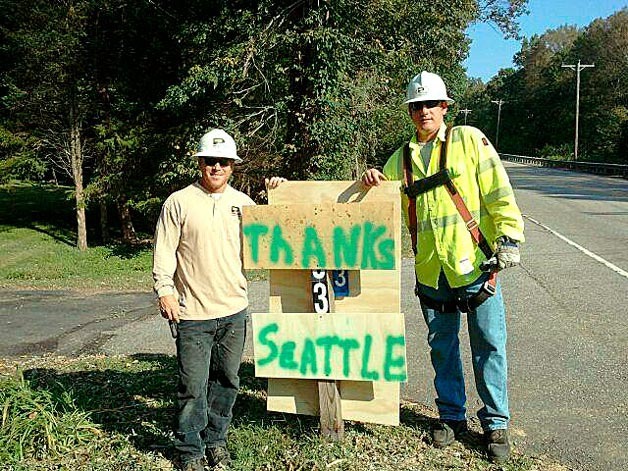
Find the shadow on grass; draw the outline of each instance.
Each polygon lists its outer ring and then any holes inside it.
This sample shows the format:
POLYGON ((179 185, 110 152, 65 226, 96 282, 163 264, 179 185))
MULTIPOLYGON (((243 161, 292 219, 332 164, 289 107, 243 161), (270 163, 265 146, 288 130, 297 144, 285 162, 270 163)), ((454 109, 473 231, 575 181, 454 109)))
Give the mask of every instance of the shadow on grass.
POLYGON ((70 196, 71 189, 67 187, 57 187, 45 185, 25 184, 16 184, 0 186, 0 224, 5 224, 9 226, 30 228, 50 236, 61 242, 73 244, 74 238, 74 226, 76 222, 76 216, 73 209, 73 202, 70 196))
MULTIPOLYGON (((46 235, 59 242, 72 247, 76 245, 77 236, 75 202, 73 195, 74 189, 68 186, 56 186, 43 184, 21 183, 0 185, 0 226, 30 229, 46 235)), ((90 206, 86 208, 87 228, 87 238, 90 246, 108 245, 101 238, 99 221, 100 213, 96 208, 90 206)), ((112 244, 112 254, 120 257, 129 259, 135 256, 149 245, 147 241, 141 241, 131 246, 123 243, 112 244)), ((108 228, 112 234, 118 234, 119 228, 116 224, 108 228)), ((134 221, 136 225, 142 222, 134 221)))
MULTIPOLYGON (((174 460, 175 454, 172 444, 172 434, 176 413, 175 399, 177 382, 177 368, 176 357, 162 354, 137 354, 129 357, 128 363, 107 369, 87 368, 80 371, 62 372, 49 368, 36 368, 25 371, 24 376, 35 390, 46 390, 53 393, 53 397, 60 397, 65 391, 70 394, 77 409, 90 413, 91 421, 106 431, 126 436, 139 451, 160 453, 165 459, 174 460)), ((265 392, 267 383, 266 379, 254 377, 254 364, 245 361, 240 367, 241 391, 234 407, 233 427, 244 427, 253 426, 262 430, 279 427, 281 433, 297 441, 305 435, 318 435, 319 422, 318 417, 302 416, 270 412, 266 410, 265 392)), ((347 423, 347 427, 366 433, 370 433, 361 423, 347 423)))
POLYGON ((24 376, 31 384, 33 388, 51 391, 56 398, 66 391, 70 394, 79 410, 89 412, 92 421, 106 431, 118 433, 127 436, 138 450, 162 452, 167 458, 171 458, 170 435, 174 418, 174 396, 176 389, 176 358, 167 355, 157 354, 139 354, 131 356, 123 369, 98 369, 59 373, 55 369, 43 368, 30 369, 24 372, 24 376), (135 360, 144 365, 141 370, 134 368, 135 360), (146 363, 152 364, 146 368, 146 363))
MULTIPOLYGON (((25 371, 24 376, 34 389, 47 390, 57 397, 66 392, 71 396, 77 409, 90 413, 91 421, 99 426, 104 431, 125 436, 139 452, 156 452, 171 461, 177 460, 172 443, 176 411, 175 397, 177 382, 177 368, 176 357, 162 354, 137 354, 129 357, 125 363, 112 364, 110 368, 86 365, 81 371, 63 372, 49 368, 36 368, 25 371)), ((266 379, 254 377, 254 364, 245 361, 240 368, 241 391, 236 402, 232 427, 239 429, 252 427, 254 433, 263 433, 273 428, 292 440, 299 441, 306 436, 315 437, 319 436, 319 419, 316 417, 268 412, 266 408, 265 393, 267 385, 266 379)), ((416 409, 404 405, 401 409, 401 421, 403 425, 416 429, 422 436, 427 436, 434 420, 416 409)), ((372 426, 356 422, 345 421, 345 430, 367 435, 375 433, 372 426)))
POLYGON ((51 229, 33 224, 25 224, 23 227, 30 229, 48 236, 56 241, 69 246, 72 247, 76 246, 76 234, 72 230, 68 229, 63 230, 57 227, 58 228, 51 229))
POLYGON ((68 189, 64 187, 55 187, 40 185, 22 184, 0 186, 0 225, 4 225, 7 229, 11 227, 30 229, 48 236, 61 243, 71 246, 76 244, 76 235, 74 226, 76 219, 71 203, 68 197, 68 189))
MULTIPOLYGON (((415 429, 420 432, 423 437, 424 442, 431 444, 431 430, 438 422, 438 418, 431 417, 417 410, 415 405, 409 404, 401 407, 400 412, 400 420, 402 424, 415 429)), ((479 430, 477 426, 473 426, 462 436, 455 439, 461 443, 464 448, 478 452, 480 455, 484 453, 486 449, 484 442, 483 435, 479 430)))
POLYGON ((110 256, 115 256, 119 258, 127 260, 135 258, 139 256, 144 252, 148 250, 152 250, 152 246, 150 241, 144 241, 134 244, 123 244, 107 245, 110 256))

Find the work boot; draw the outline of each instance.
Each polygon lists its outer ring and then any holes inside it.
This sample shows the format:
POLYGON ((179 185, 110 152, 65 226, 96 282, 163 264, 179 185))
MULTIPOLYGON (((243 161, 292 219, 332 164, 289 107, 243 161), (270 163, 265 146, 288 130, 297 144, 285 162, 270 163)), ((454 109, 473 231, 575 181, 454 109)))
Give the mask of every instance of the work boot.
POLYGON ((214 469, 218 470, 223 469, 227 469, 231 461, 230 453, 225 446, 218 446, 214 447, 206 448, 206 455, 210 469, 214 469))
POLYGON ((467 433, 468 429, 466 420, 457 421, 453 420, 441 420, 432 428, 432 442, 435 447, 442 448, 449 446, 453 443, 455 439, 459 439, 462 436, 467 433))
POLYGON ((494 462, 498 464, 506 462, 510 457, 511 450, 510 446, 509 437, 507 429, 499 429, 497 430, 489 431, 485 432, 485 437, 487 445, 487 450, 489 458, 494 462))
POLYGON ((181 470, 184 471, 204 471, 204 469, 203 458, 194 458, 194 459, 182 461, 181 466, 181 470))

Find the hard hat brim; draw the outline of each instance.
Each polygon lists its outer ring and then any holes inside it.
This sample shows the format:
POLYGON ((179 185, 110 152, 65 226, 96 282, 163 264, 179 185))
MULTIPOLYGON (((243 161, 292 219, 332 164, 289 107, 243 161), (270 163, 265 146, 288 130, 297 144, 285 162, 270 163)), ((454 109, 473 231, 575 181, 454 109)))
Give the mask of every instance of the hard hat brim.
POLYGON ((452 104, 456 101, 448 97, 444 98, 436 97, 437 98, 425 97, 418 97, 420 98, 415 98, 408 100, 404 101, 404 105, 408 104, 413 102, 424 101, 438 100, 447 102, 448 104, 452 104))

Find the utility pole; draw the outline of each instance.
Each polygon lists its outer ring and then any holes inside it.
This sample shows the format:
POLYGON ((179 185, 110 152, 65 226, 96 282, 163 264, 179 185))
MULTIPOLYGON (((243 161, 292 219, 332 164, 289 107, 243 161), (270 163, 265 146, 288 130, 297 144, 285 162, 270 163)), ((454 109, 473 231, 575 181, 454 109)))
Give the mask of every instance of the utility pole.
POLYGON ((578 144, 579 122, 579 108, 580 86, 580 73, 582 69, 595 67, 595 64, 582 64, 579 59, 577 64, 562 64, 562 68, 568 68, 576 71, 577 75, 576 84, 576 104, 575 127, 575 133, 574 156, 574 160, 578 160, 578 144))
POLYGON ((501 108, 502 106, 505 102, 501 99, 497 100, 491 100, 491 102, 497 104, 498 106, 497 126, 495 144, 495 148, 498 149, 499 133, 500 124, 501 116, 501 108))
POLYGON ((459 110, 460 113, 464 113, 464 123, 466 126, 467 122, 467 115, 473 110, 467 109, 466 108, 464 109, 459 110))

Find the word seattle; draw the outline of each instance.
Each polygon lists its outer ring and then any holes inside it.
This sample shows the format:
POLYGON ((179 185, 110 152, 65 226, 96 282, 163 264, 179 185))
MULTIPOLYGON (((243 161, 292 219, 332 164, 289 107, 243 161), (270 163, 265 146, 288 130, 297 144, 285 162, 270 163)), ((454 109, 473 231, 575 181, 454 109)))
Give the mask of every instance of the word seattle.
POLYGON ((387 334, 379 335, 363 332, 358 335, 326 333, 317 335, 285 335, 278 322, 270 322, 258 329, 255 341, 256 376, 267 377, 343 379, 369 381, 403 382, 407 380, 405 353, 405 336, 387 334))

